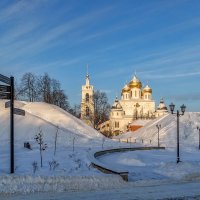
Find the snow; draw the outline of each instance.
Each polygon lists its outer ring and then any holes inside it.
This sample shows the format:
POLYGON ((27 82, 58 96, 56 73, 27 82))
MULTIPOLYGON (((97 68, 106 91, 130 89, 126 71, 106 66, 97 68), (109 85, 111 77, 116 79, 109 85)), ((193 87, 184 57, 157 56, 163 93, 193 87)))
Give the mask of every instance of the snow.
MULTIPOLYGON (((114 193, 120 194, 120 192, 133 194, 129 191, 138 186, 147 188, 160 186, 160 191, 167 187, 172 189, 172 185, 176 183, 183 184, 190 182, 200 181, 200 152, 198 149, 198 132, 195 126, 200 125, 200 113, 186 113, 180 119, 180 153, 181 163, 176 164, 176 117, 170 114, 150 121, 139 122, 145 126, 133 133, 129 132, 115 138, 116 141, 106 138, 98 132, 70 114, 54 105, 38 102, 32 103, 15 101, 15 107, 26 110, 26 116, 19 116, 15 115, 15 175, 9 175, 9 130, 10 126, 9 121, 9 109, 5 109, 5 100, 0 100, 0 165, 0 200, 3 194, 16 193, 45 192, 53 191, 62 192, 67 191, 67 195, 72 191, 80 192, 83 191, 90 199, 89 191, 95 190, 100 190, 97 194, 101 195, 101 191, 109 190, 114 197, 119 198, 114 193), (96 159, 93 156, 96 151, 122 147, 157 146, 157 131, 156 124, 161 124, 160 137, 160 142, 161 146, 165 146, 167 150, 135 151, 120 153, 107 154, 96 159), (113 175, 106 175, 91 167, 92 161, 114 170, 128 171, 130 182, 126 183, 122 181, 121 177, 113 175), (39 146, 34 139, 39 130, 42 130, 44 142, 48 147, 43 153, 43 168, 40 167, 39 146), (57 128, 58 126, 58 135, 56 156, 54 154, 54 145, 57 128), (55 161, 59 164, 54 170, 50 168, 49 162, 55 161), (32 150, 24 149, 24 142, 30 142, 32 150), (34 174, 32 163, 35 161, 38 165, 38 169, 34 174), (128 139, 131 143, 118 142, 128 139), (104 146, 102 145, 105 138, 104 146)), ((142 194, 141 190, 141 195, 135 190, 135 192, 141 199, 146 197, 150 194, 142 194)), ((181 195, 181 191, 187 188, 185 184, 180 190, 179 196, 181 195)), ((158 187, 156 195, 160 195, 158 187)), ((176 196, 175 189, 172 196, 176 196)), ((167 192, 161 196, 166 197, 167 192)), ((197 191, 194 195, 200 195, 197 191)), ((192 188, 188 187, 188 192, 192 188)))
POLYGON ((154 199, 159 200, 157 199, 170 200, 168 199, 175 200, 196 200, 200 198, 199 192, 200 184, 199 182, 195 182, 191 183, 185 182, 187 183, 175 183, 158 185, 142 187, 129 184, 126 184, 125 187, 118 188, 112 189, 97 190, 81 191, 73 192, 75 191, 70 191, 57 193, 53 192, 34 193, 27 195, 16 194, 10 195, 1 195, 2 199, 7 200, 20 200, 24 199, 29 200, 51 200, 49 199, 58 200, 68 200, 66 199, 80 200, 84 199, 91 200, 100 200, 104 199, 115 200, 145 200, 149 199, 154 200, 154 199))
MULTIPOLYGON (((130 132, 114 137, 114 139, 119 139, 122 141, 128 139, 132 141, 133 143, 136 139, 136 142, 141 144, 142 139, 144 143, 146 146, 153 145, 153 146, 157 145, 158 137, 158 131, 156 125, 161 123, 161 127, 159 135, 160 135, 160 142, 161 146, 171 147, 175 147, 176 146, 177 124, 176 120, 176 116, 169 114, 167 115, 166 115, 150 121, 143 127, 134 132, 130 132), (150 144, 150 140, 151 140, 151 144, 150 144)), ((198 112, 187 112, 182 116, 180 118, 180 145, 184 147, 184 148, 193 149, 193 147, 198 147, 199 135, 198 136, 197 126, 200 125, 200 113, 198 112)))
POLYGON ((116 170, 127 171, 129 172, 129 181, 137 182, 137 184, 144 185, 155 182, 156 184, 159 180, 162 182, 180 181, 191 180, 200 180, 200 160, 199 151, 189 152, 182 152, 181 162, 178 164, 176 164, 176 153, 170 149, 164 150, 137 151, 109 154, 99 157, 99 161, 103 163, 111 168, 116 170))
MULTIPOLYGON (((10 145, 9 140, 10 123, 9 118, 9 109, 5 109, 5 101, 1 100, 0 105, 0 134, 0 147, 1 151, 0 158, 1 163, 0 166, 0 187, 1 185, 0 193, 6 193, 42 191, 52 191, 52 187, 55 187, 53 191, 64 191, 68 189, 92 189, 109 187, 108 183, 113 181, 113 185, 121 185, 123 181, 119 176, 108 176, 91 167, 91 161, 89 156, 90 152, 94 152, 102 149, 102 142, 105 137, 101 134, 78 119, 56 106, 39 102, 31 103, 15 101, 15 107, 26 110, 26 116, 21 116, 15 115, 15 172, 14 176, 9 174, 10 167, 9 152, 10 145), (42 130, 44 143, 47 143, 47 149, 43 153, 43 166, 41 169, 40 165, 39 146, 34 139, 39 130, 42 130), (54 145, 57 128, 58 126, 58 135, 56 156, 54 154, 54 145), (50 168, 49 162, 56 161, 58 165, 55 170, 51 169, 50 168), (24 142, 30 142, 32 150, 24 148, 24 142), (33 161, 37 162, 38 168, 34 174, 33 165, 33 161), (8 187, 12 182, 13 188, 8 187), (60 187, 63 183, 65 186, 60 187)), ((114 142, 109 139, 105 139, 104 146, 108 148, 118 147, 119 143, 114 142)))
POLYGON ((10 176, 1 176, 0 183, 0 194, 2 193, 6 193, 10 194, 15 193, 25 193, 42 192, 49 192, 76 191, 83 191, 103 189, 118 188, 121 186, 123 187, 124 183, 122 179, 120 177, 112 175, 90 176, 51 176, 53 177, 47 176, 17 176, 14 175, 10 176))

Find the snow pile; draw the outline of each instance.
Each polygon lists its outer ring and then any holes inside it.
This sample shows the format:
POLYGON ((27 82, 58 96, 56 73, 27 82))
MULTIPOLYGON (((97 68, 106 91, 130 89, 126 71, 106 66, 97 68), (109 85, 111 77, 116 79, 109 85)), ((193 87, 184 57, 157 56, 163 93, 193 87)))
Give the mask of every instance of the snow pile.
POLYGON ((148 150, 127 152, 119 153, 109 154, 99 157, 99 161, 113 169, 121 171, 129 171, 129 181, 134 182, 142 186, 152 184, 165 183, 185 181, 189 181, 200 180, 200 162, 199 151, 197 150, 192 151, 188 152, 181 149, 181 161, 178 165, 176 162, 176 151, 173 149, 168 149, 164 150, 148 150))
POLYGON ((8 175, 10 170, 10 110, 5 107, 5 101, 0 99, 0 147, 1 151, 0 158, 1 163, 0 168, 0 193, 27 193, 39 191, 61 191, 80 190, 107 189, 120 186, 125 182, 120 178, 122 177, 106 175, 91 167, 91 161, 88 155, 92 152, 102 149, 102 142, 104 142, 104 146, 112 148, 113 144, 116 148, 116 143, 111 140, 106 138, 98 132, 70 114, 56 106, 44 103, 37 102, 33 103, 15 101, 15 107, 25 110, 26 114, 25 116, 14 115, 15 125, 15 175, 8 175), (43 158, 43 167, 40 167, 40 157, 39 146, 34 138, 41 130, 44 143, 47 144, 47 149, 42 152, 43 158), (31 146, 31 149, 24 148, 24 142, 29 142, 31 146), (58 133, 57 138, 56 153, 54 154, 56 132, 58 133), (50 165, 53 161, 55 168, 50 165))
POLYGON ((23 108, 24 110, 32 115, 37 117, 57 126, 59 126, 60 129, 70 131, 74 133, 78 133, 83 135, 83 136, 88 138, 101 137, 101 134, 94 129, 89 126, 88 126, 83 122, 70 114, 62 109, 56 106, 39 102, 40 103, 35 102, 33 103, 27 103, 23 108))
MULTIPOLYGON (((15 115, 15 174, 20 175, 42 175, 46 176, 51 175, 61 176, 70 175, 81 175, 79 176, 87 175, 89 176, 100 173, 98 171, 90 167, 91 162, 88 158, 88 154, 92 149, 97 150, 102 149, 102 142, 104 138, 101 134, 78 119, 56 106, 44 103, 33 103, 21 102, 15 101, 15 107, 23 109, 27 112, 25 116, 15 115), (44 143, 47 144, 47 149, 43 153, 43 168, 40 168, 40 159, 39 146, 35 140, 35 136, 41 129, 44 143), (55 170, 50 170, 50 162, 56 161, 57 166, 55 170), (56 132, 58 132, 57 141, 57 148, 55 156, 54 151, 56 132), (31 150, 24 148, 24 142, 29 142, 31 146, 31 150), (33 166, 33 162, 37 162, 38 169, 34 174, 33 166)), ((1 152, 0 157, 1 164, 0 167, 0 175, 8 174, 10 169, 10 163, 9 159, 10 151, 10 113, 8 108, 5 108, 5 101, 0 100, 0 145, 1 152)), ((116 144, 109 139, 105 139, 104 145, 111 146, 116 144)))
MULTIPOLYGON (((143 141, 145 145, 149 146, 150 145, 157 145, 158 139, 158 130, 156 126, 157 124, 161 124, 160 135, 159 133, 160 143, 161 145, 167 147, 175 147, 176 145, 177 129, 177 125, 176 116, 169 114, 162 117, 152 120, 146 124, 141 128, 134 132, 129 132, 116 137, 114 138, 121 139, 125 139, 130 138, 133 143, 136 139, 136 142, 141 144, 142 142, 140 141, 143 141)), ((186 147, 198 147, 199 135, 198 136, 197 126, 200 126, 200 113, 196 112, 186 112, 184 115, 179 118, 180 122, 179 124, 180 130, 180 145, 186 147)))
POLYGON ((88 177, 84 176, 63 176, 55 177, 35 176, 37 177, 29 176, 1 176, 0 183, 0 193, 8 193, 6 194, 15 193, 21 193, 44 192, 52 192, 75 191, 82 191, 106 189, 117 188, 121 187, 124 185, 124 181, 118 176, 110 175, 106 175, 108 176, 92 176, 88 177))

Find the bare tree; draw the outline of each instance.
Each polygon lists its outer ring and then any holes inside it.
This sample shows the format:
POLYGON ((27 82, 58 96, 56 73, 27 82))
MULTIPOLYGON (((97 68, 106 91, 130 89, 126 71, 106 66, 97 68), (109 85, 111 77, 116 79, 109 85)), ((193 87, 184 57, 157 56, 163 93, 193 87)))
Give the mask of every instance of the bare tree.
POLYGON ((36 134, 35 138, 34 138, 39 145, 40 155, 41 167, 43 167, 43 161, 42 152, 47 148, 47 144, 44 144, 42 131, 40 128, 38 134, 36 134))
POLYGON ((39 77, 38 82, 39 94, 40 94, 42 98, 42 102, 43 101, 47 103, 51 103, 51 80, 48 74, 46 73, 45 72, 44 76, 39 77))
POLYGON ((43 77, 42 75, 39 79, 38 83, 38 87, 40 92, 39 93, 41 97, 42 101, 44 101, 44 102, 56 105, 65 110, 68 110, 69 106, 68 98, 67 96, 61 88, 59 81, 55 80, 56 79, 51 79, 47 73, 45 73, 43 77))
POLYGON ((100 124, 108 120, 109 118, 110 109, 110 105, 109 105, 107 96, 105 92, 102 92, 98 90, 94 93, 93 99, 94 105, 94 119, 93 117, 94 123, 94 128, 97 129, 99 124, 100 124))
POLYGON ((57 95, 59 100, 58 101, 58 105, 56 105, 65 110, 67 110, 69 109, 69 104, 67 94, 66 96, 63 90, 59 90, 61 91, 58 91, 57 95))
POLYGON ((37 79, 35 75, 31 73, 25 73, 21 79, 20 90, 19 89, 18 93, 23 96, 28 100, 31 102, 35 101, 37 95, 36 86, 37 79))
POLYGON ((49 75, 46 73, 42 76, 35 76, 34 74, 30 73, 25 73, 21 79, 20 85, 16 85, 15 99, 16 98, 17 98, 30 101, 30 102, 37 101, 41 101, 52 104, 56 105, 65 110, 69 110, 69 106, 68 97, 65 93, 64 90, 61 89, 61 85, 59 81, 55 79, 51 79, 49 75))
POLYGON ((68 110, 69 112, 70 113, 75 116, 75 117, 80 118, 81 111, 80 110, 80 105, 76 105, 76 103, 73 107, 68 110))
POLYGON ((15 83, 14 87, 15 91, 14 92, 14 97, 16 100, 20 99, 21 91, 20 85, 19 85, 17 80, 15 79, 14 85, 15 83))
POLYGON ((60 98, 59 97, 60 95, 59 94, 61 90, 60 84, 59 81, 55 80, 57 79, 52 79, 51 82, 51 91, 52 89, 51 93, 52 99, 51 97, 52 101, 52 104, 59 106, 59 102, 60 98))

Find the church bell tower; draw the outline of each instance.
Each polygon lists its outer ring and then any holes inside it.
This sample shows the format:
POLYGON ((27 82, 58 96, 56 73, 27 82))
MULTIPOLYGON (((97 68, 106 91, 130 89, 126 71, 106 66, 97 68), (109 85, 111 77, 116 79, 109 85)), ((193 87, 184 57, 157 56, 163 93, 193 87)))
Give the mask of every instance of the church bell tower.
POLYGON ((81 119, 88 124, 88 125, 93 126, 94 118, 94 105, 93 98, 94 90, 93 85, 90 85, 90 78, 88 72, 87 73, 86 77, 86 81, 85 85, 82 85, 82 91, 81 108, 81 119))

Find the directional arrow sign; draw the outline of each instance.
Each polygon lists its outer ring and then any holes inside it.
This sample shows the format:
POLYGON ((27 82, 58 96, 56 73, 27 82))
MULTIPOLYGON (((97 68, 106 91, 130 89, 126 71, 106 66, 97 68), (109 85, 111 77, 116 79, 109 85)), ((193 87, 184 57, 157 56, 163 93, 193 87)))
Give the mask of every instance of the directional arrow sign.
POLYGON ((10 99, 11 97, 10 93, 0 93, 0 99, 10 99))
POLYGON ((5 108, 9 108, 11 104, 10 101, 9 101, 5 103, 5 108))
POLYGON ((5 92, 11 92, 11 87, 9 86, 4 85, 0 85, 0 92, 4 93, 5 92))
POLYGON ((14 108, 14 114, 19 115, 25 116, 25 110, 20 109, 16 108, 14 108))
POLYGON ((0 75, 0 81, 9 85, 10 85, 11 81, 9 80, 11 79, 1 74, 0 75))

